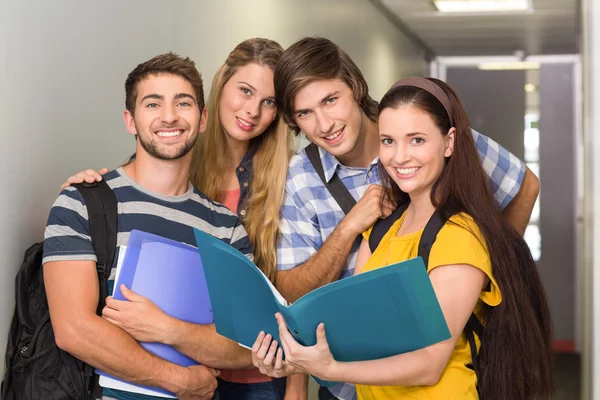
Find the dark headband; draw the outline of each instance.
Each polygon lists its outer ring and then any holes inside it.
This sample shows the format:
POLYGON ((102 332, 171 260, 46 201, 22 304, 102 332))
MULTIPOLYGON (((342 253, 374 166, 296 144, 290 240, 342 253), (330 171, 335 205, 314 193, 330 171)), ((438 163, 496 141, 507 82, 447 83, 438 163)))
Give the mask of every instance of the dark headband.
POLYGON ((426 78, 414 76, 404 78, 394 83, 390 89, 391 90, 397 87, 404 86, 409 86, 419 88, 429 93, 435 97, 442 105, 445 109, 447 113, 450 120, 451 125, 454 126, 454 120, 453 116, 451 103, 449 98, 447 94, 435 83, 431 81, 426 78))

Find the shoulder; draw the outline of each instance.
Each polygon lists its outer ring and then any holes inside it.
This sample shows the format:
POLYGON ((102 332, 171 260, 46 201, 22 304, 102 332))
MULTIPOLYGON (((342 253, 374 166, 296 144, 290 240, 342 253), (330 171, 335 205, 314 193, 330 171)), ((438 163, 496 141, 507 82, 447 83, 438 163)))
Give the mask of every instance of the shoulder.
POLYGON ((485 271, 491 270, 490 258, 486 242, 477 224, 471 216, 465 213, 460 213, 451 217, 449 221, 441 228, 431 249, 430 261, 428 267, 428 271, 438 266, 456 264, 469 264, 485 271))
POLYGON ((470 214, 462 212, 452 216, 440 230, 435 243, 441 242, 446 243, 451 243, 456 244, 459 248, 465 245, 471 245, 475 242, 477 242, 487 250, 484 238, 478 225, 470 214))
POLYGON ((302 149, 291 158, 288 169, 287 182, 287 186, 290 187, 299 188, 305 186, 313 176, 318 177, 315 170, 306 154, 306 150, 302 149))
POLYGON ((318 198, 322 199, 325 187, 315 169, 306 155, 306 150, 302 149, 290 159, 286 183, 286 197, 293 199, 297 206, 302 207, 318 198))

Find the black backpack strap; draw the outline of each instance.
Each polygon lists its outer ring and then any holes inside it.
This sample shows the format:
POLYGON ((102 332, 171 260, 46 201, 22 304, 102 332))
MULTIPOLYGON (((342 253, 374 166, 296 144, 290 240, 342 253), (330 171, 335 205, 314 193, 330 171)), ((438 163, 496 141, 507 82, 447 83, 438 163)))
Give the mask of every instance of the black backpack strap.
POLYGON ((437 235, 449 218, 449 216, 442 215, 436 210, 433 214, 425 227, 420 239, 418 251, 418 256, 422 258, 424 263, 427 268, 428 265, 429 257, 431 249, 436 239, 437 235))
MULTIPOLYGON (((425 266, 428 266, 430 252, 433 245, 440 230, 451 216, 443 215, 436 210, 428 222, 421 237, 419 245, 418 255, 423 259, 425 266)), ((478 393, 480 393, 479 386, 480 381, 479 368, 477 360, 478 353, 476 344, 474 334, 478 336, 481 342, 484 332, 484 326, 473 312, 464 329, 464 333, 470 347, 472 360, 472 364, 477 380, 477 387, 478 393)))
POLYGON ((369 246, 371 253, 374 253, 382 239, 396 221, 401 217, 408 207, 409 203, 408 202, 398 207, 391 215, 386 218, 377 220, 374 225, 369 236, 369 246))
POLYGON ((474 332, 478 336, 481 342, 483 335, 484 331, 484 327, 476 315, 472 313, 464 329, 464 333, 469 344, 470 349, 471 353, 471 363, 476 376, 477 383, 476 384, 477 390, 481 399, 480 381, 481 383, 480 377, 478 361, 478 352, 474 336, 474 332))
POLYGON ((324 184, 345 214, 348 214, 356 203, 356 201, 336 174, 332 178, 328 183, 326 180, 318 148, 313 142, 304 148, 309 159, 309 160, 324 184))
MULTIPOLYGON (((99 297, 97 314, 101 315, 108 295, 107 282, 116 252, 117 238, 117 201, 113 191, 104 180, 96 183, 85 183, 74 185, 84 198, 88 214, 92 242, 97 258, 97 269, 99 284, 99 297)), ((101 388, 98 381, 99 377, 93 373, 93 368, 85 363, 85 375, 89 382, 90 394, 91 398, 101 398, 101 388)))

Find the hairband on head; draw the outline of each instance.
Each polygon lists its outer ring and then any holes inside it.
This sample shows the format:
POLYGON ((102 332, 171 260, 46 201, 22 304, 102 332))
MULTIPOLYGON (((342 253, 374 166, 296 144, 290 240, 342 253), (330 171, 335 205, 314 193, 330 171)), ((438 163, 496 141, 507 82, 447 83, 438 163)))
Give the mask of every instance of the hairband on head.
POLYGON ((447 113, 450 120, 451 125, 454 126, 454 121, 451 104, 450 100, 448 96, 437 84, 426 78, 414 76, 412 77, 407 77, 400 80, 393 84, 389 90, 402 86, 410 86, 419 88, 429 93, 435 97, 442 105, 445 109, 447 113))

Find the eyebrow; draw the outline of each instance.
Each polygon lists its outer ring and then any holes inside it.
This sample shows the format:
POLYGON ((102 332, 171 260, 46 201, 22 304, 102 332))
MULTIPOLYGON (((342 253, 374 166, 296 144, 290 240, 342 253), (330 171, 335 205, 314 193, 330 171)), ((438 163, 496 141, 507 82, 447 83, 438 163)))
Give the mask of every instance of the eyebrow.
MULTIPOLYGON (((339 95, 339 91, 335 91, 329 93, 320 100, 320 104, 324 104, 328 99, 334 96, 339 95)), ((295 111, 294 109, 294 114, 297 114, 306 111, 308 111, 308 109, 296 109, 295 111)))
POLYGON ((184 99, 182 98, 190 99, 194 102, 196 101, 194 97, 190 94, 186 93, 177 93, 174 98, 175 100, 184 99))
POLYGON ((324 103, 330 98, 334 96, 339 95, 339 91, 334 91, 329 93, 321 99, 320 103, 322 104, 324 103))
POLYGON ((156 94, 150 94, 143 97, 140 102, 144 102, 145 100, 150 99, 163 100, 164 98, 164 96, 156 94))
MULTIPOLYGON (((164 100, 164 96, 163 95, 155 94, 150 94, 145 96, 141 99, 141 103, 148 99, 164 100)), ((195 102, 195 98, 190 94, 186 93, 177 93, 173 99, 178 100, 184 98, 188 98, 195 102)))
POLYGON ((253 87, 253 86, 248 83, 244 81, 239 81, 239 83, 244 84, 251 88, 252 90, 257 91, 257 89, 253 87))
MULTIPOLYGON (((412 132, 405 135, 405 136, 409 138, 416 136, 429 136, 425 133, 421 132, 412 132)), ((392 138, 392 136, 386 133, 381 133, 380 132, 379 137, 392 138)))

